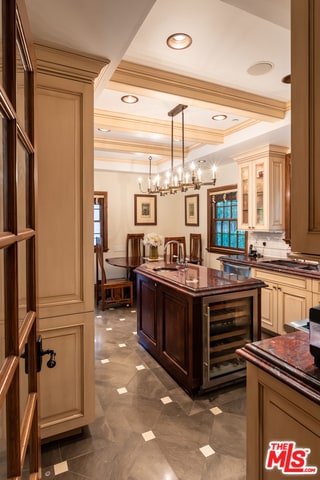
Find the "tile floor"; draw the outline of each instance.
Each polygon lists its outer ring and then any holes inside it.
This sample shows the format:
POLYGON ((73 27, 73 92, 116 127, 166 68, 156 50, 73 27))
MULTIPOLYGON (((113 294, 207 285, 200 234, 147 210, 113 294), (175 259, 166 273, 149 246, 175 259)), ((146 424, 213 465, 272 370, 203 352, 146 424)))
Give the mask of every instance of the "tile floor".
POLYGON ((129 308, 117 308, 104 311, 96 311, 95 354, 96 378, 96 421, 84 429, 81 435, 51 443, 42 446, 43 478, 65 480, 245 480, 246 451, 245 438, 245 386, 239 386, 191 399, 138 343, 136 332, 136 311, 129 308))

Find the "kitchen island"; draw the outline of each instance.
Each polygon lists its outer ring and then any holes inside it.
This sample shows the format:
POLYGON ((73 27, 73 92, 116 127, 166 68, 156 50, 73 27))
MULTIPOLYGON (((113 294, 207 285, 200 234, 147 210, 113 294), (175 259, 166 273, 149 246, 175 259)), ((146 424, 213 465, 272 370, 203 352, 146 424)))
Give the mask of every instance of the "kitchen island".
POLYGON ((136 269, 137 305, 137 332, 140 344, 150 353, 187 392, 192 395, 246 378, 245 363, 235 352, 236 348, 240 348, 249 342, 260 339, 260 292, 264 285, 262 281, 252 278, 244 278, 202 266, 189 264, 187 269, 178 269, 175 264, 166 264, 162 262, 154 262, 141 265, 136 269))
POLYGON ((247 480, 274 480, 283 479, 286 473, 296 474, 299 478, 319 478, 320 466, 319 458, 320 444, 320 369, 314 365, 314 359, 309 350, 309 338, 308 333, 300 331, 263 340, 249 344, 238 350, 238 354, 247 361, 247 480), (299 465, 286 453, 290 448, 289 443, 294 441, 294 448, 310 450, 303 465, 299 465), (274 454, 268 456, 270 442, 274 442, 274 454), (299 468, 318 468, 318 475, 315 471, 297 470, 299 468), (268 457, 270 461, 266 469, 266 464, 268 457))

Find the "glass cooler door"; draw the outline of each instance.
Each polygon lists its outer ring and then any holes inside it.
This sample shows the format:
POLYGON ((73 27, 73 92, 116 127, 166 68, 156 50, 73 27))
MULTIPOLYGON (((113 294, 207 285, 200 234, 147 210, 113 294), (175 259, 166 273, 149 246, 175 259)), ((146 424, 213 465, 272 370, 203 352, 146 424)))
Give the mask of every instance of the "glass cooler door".
POLYGON ((245 369, 246 369, 245 361, 237 355, 236 350, 257 339, 255 332, 256 328, 254 323, 256 303, 256 291, 251 292, 242 292, 211 297, 211 299, 204 302, 204 339, 203 352, 204 356, 203 361, 204 368, 203 383, 204 388, 211 387, 232 381, 236 378, 240 378, 246 375, 245 369))

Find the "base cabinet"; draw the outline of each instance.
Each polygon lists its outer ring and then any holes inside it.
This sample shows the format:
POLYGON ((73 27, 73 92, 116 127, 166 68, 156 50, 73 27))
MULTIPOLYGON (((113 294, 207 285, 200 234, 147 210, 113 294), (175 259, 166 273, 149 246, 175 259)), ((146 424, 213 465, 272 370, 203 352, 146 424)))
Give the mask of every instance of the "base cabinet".
POLYGON ((94 340, 94 322, 92 313, 60 317, 56 319, 41 320, 41 333, 44 351, 48 348, 53 349, 56 354, 56 366, 52 369, 47 367, 48 356, 44 356, 42 360, 42 368, 40 374, 40 394, 41 398, 40 409, 40 425, 42 438, 47 438, 65 432, 76 430, 81 426, 93 422, 94 402, 92 392, 94 392, 94 378, 92 374, 94 366, 94 353, 92 347, 94 340))
MULTIPOLYGON (((281 469, 275 468, 266 469, 266 461, 270 442, 295 442, 297 448, 309 448, 310 452, 307 457, 307 466, 317 466, 319 462, 320 440, 320 412, 319 405, 257 367, 248 362, 247 369, 247 474, 247 480, 282 480, 285 476, 281 469)), ((294 475, 300 479, 317 477, 317 475, 299 473, 299 475, 294 475)), ((276 464, 280 467, 285 464, 280 461, 276 464)))
MULTIPOLYGON (((192 291, 185 290, 177 284, 167 283, 165 279, 152 278, 142 273, 137 273, 137 332, 140 342, 147 350, 189 394, 193 394, 210 390, 245 379, 245 362, 240 361, 235 350, 260 337, 260 290, 263 285, 261 281, 251 282, 252 288, 248 288, 247 281, 242 289, 237 283, 237 289, 212 289, 196 294, 192 291)), ((221 283, 220 272, 213 270, 209 273, 207 268, 196 266, 194 274, 216 275, 221 283)), ((137 269, 143 270, 143 266, 137 269)))
POLYGON ((201 341, 201 298, 194 299, 186 294, 180 293, 171 288, 140 275, 137 275, 137 316, 139 341, 169 373, 174 377, 179 384, 189 392, 196 392, 201 384, 201 352, 202 348, 201 341))
POLYGON ((307 278, 287 275, 281 275, 264 270, 254 269, 252 275, 266 283, 267 287, 261 290, 261 326, 269 331, 280 334, 285 334, 284 324, 309 317, 309 310, 312 306, 313 302, 312 293, 312 280, 307 278))

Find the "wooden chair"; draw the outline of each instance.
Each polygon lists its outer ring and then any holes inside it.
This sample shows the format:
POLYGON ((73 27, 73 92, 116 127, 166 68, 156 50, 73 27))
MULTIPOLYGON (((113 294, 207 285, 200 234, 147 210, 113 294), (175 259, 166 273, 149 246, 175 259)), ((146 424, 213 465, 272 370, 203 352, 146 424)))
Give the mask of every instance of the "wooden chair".
POLYGON ((129 257, 140 257, 145 256, 145 246, 143 243, 144 233, 139 233, 135 234, 127 234, 126 245, 126 256, 129 257))
MULTIPOLYGON (((164 259, 166 263, 171 263, 175 262, 178 255, 179 255, 179 251, 178 246, 176 243, 174 243, 169 245, 169 246, 164 253, 165 257, 164 259)), ((164 240, 164 245, 165 245, 170 241, 176 241, 180 243, 182 243, 183 246, 184 256, 186 256, 186 243, 185 238, 186 237, 183 236, 179 237, 165 237, 164 240)))
MULTIPOLYGON (((145 257, 145 246, 143 243, 144 233, 139 233, 135 234, 127 234, 126 245, 126 257, 145 257)), ((134 276, 133 272, 134 268, 128 268, 127 271, 127 278, 131 280, 132 281, 134 281, 134 276)))
POLYGON ((191 233, 190 236, 190 255, 189 262, 195 264, 201 265, 202 263, 202 249, 201 234, 195 234, 191 233))
POLYGON ((121 278, 107 279, 104 266, 103 249, 101 238, 97 237, 96 240, 96 305, 98 305, 101 298, 101 307, 103 311, 107 305, 124 305, 122 304, 132 306, 133 302, 133 283, 129 280, 125 278, 121 278))

